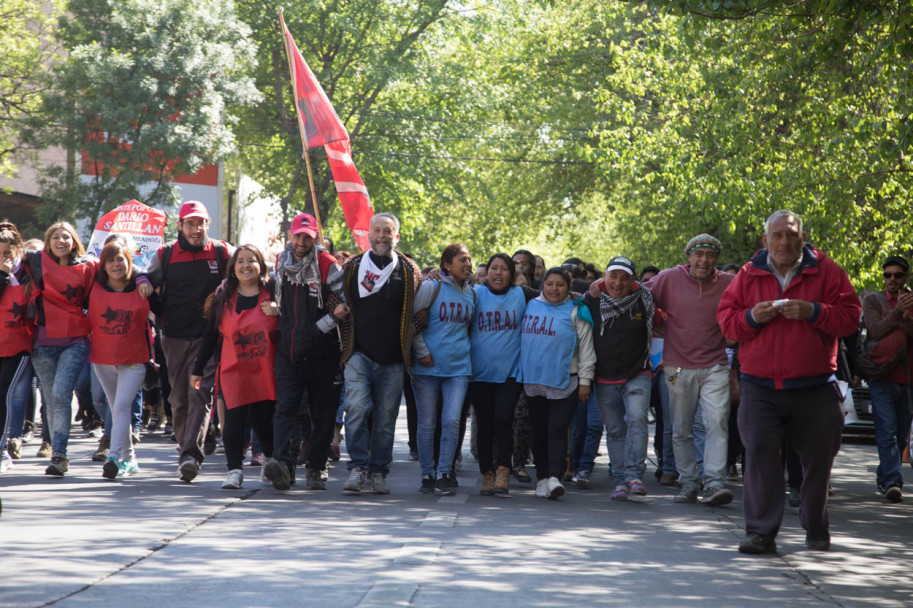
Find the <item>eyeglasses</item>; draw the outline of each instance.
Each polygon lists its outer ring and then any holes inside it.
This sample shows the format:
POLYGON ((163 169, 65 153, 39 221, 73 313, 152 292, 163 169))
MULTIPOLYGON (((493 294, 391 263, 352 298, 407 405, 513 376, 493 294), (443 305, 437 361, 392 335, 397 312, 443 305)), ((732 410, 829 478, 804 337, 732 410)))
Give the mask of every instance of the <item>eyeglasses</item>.
POLYGON ((890 279, 892 278, 897 279, 901 279, 907 276, 907 273, 903 272, 884 272, 882 276, 886 279, 890 279))

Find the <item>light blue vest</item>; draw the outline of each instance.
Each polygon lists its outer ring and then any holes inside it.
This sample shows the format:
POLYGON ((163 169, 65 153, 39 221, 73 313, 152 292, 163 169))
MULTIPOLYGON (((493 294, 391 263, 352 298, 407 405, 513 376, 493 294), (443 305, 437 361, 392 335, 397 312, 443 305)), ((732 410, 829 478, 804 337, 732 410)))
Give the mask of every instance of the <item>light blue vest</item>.
POLYGON ((518 382, 543 385, 558 389, 563 389, 569 386, 571 365, 577 342, 577 334, 571 319, 574 302, 570 300, 558 305, 553 305, 536 299, 528 303, 522 326, 520 358, 520 372, 518 382))
POLYGON ((412 367, 412 373, 416 375, 446 377, 469 376, 471 372, 469 329, 473 316, 473 289, 468 289, 464 292, 446 282, 442 282, 439 293, 429 309, 428 327, 421 333, 434 361, 433 367, 426 367, 416 364, 412 367))
POLYGON ((478 298, 470 340, 471 345, 472 381, 480 382, 503 383, 509 378, 516 378, 519 368, 520 346, 520 337, 523 315, 526 309, 526 299, 522 288, 513 286, 503 295, 495 295, 488 287, 481 287, 476 290, 478 298))

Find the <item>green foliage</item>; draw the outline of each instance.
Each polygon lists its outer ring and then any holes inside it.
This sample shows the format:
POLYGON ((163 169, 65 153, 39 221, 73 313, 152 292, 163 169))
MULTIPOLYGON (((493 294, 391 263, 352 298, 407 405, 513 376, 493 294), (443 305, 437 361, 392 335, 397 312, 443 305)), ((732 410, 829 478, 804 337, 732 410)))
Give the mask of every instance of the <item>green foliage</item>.
POLYGON ((106 209, 131 198, 168 207, 177 204, 170 177, 193 173, 204 165, 221 160, 234 151, 231 105, 256 102, 258 93, 244 72, 253 68, 253 51, 247 27, 235 17, 233 2, 218 0, 71 0, 60 23, 60 40, 69 53, 64 63, 55 71, 53 88, 45 97, 45 110, 55 126, 39 132, 44 144, 61 145, 70 151, 82 152, 96 175, 83 183, 70 171, 58 168, 45 175, 45 222, 57 216, 87 218, 92 222, 106 209), (154 179, 160 186, 148 193, 141 186, 154 179))
MULTIPOLYGON (((744 262, 759 247, 764 218, 781 207, 803 214, 812 241, 844 266, 858 287, 877 286, 879 261, 888 253, 913 253, 913 232, 907 219, 911 192, 913 4, 863 0, 608 2, 573 0, 301 0, 285 12, 288 26, 352 136, 354 158, 377 210, 394 211, 402 221, 402 247, 423 263, 435 263, 443 246, 454 241, 466 242, 477 261, 495 252, 527 247, 555 265, 572 254, 601 264, 617 253, 629 255, 638 263, 668 266, 683 262, 683 244, 696 233, 711 232, 724 242, 723 262, 744 262)), ((247 173, 282 200, 286 217, 313 206, 303 165, 285 54, 274 5, 257 0, 238 1, 238 22, 231 2, 71 0, 62 39, 70 53, 46 106, 67 129, 56 138, 78 152, 84 145, 106 165, 129 168, 81 186, 63 172, 55 177, 60 201, 81 201, 82 214, 91 217, 96 201, 121 197, 151 176, 126 178, 161 150, 180 166, 155 165, 160 172, 191 170, 234 149, 229 117, 238 115, 237 148, 230 170, 247 173), (104 160, 122 149, 104 142, 86 143, 86 135, 99 127, 134 143, 133 158, 104 160)), ((341 248, 352 249, 323 150, 311 150, 318 204, 327 232, 341 248)), ((168 198, 163 189, 150 197, 168 198)))
POLYGON ((789 208, 803 215, 812 241, 844 266, 857 286, 875 287, 880 260, 889 253, 911 253, 913 238, 908 222, 911 125, 909 47, 910 4, 906 3, 774 2, 677 2, 658 13, 647 7, 630 7, 625 32, 645 31, 643 40, 618 41, 617 70, 602 89, 601 104, 611 118, 600 132, 600 164, 608 178, 624 182, 634 203, 616 218, 623 234, 630 235, 646 225, 646 235, 631 236, 626 247, 635 256, 652 254, 665 264, 681 259, 680 246, 691 234, 707 230, 724 241, 723 260, 744 262, 757 245, 765 217, 778 208, 789 208))
POLYGON ((58 9, 58 1, 40 3, 33 0, 5 0, 0 6, 0 66, 0 177, 13 177, 16 172, 16 156, 23 152, 23 143, 19 135, 24 120, 36 114, 40 107, 40 95, 46 70, 55 57, 51 46, 53 35, 53 18, 58 9))

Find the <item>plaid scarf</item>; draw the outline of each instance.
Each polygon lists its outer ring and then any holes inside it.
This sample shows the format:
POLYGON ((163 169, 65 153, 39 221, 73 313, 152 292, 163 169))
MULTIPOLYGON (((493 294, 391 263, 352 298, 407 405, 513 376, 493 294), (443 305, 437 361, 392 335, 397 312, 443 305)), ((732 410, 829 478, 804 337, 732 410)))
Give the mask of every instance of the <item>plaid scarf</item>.
POLYGON ((646 330, 648 343, 652 336, 653 319, 655 308, 652 293, 639 282, 634 281, 641 288, 621 298, 614 298, 603 291, 600 295, 600 335, 604 334, 605 327, 609 322, 613 323, 616 318, 631 311, 638 301, 643 302, 646 318, 646 330))
MULTIPOLYGON (((300 261, 296 261, 289 243, 286 248, 278 257, 276 265, 276 277, 280 282, 285 276, 292 285, 307 285, 320 282, 320 274, 317 259, 317 253, 321 250, 326 251, 325 248, 315 243, 310 252, 300 261)), ((321 292, 318 288, 318 306, 323 307, 321 292)), ((276 301, 281 304, 281 289, 277 289, 276 301)))

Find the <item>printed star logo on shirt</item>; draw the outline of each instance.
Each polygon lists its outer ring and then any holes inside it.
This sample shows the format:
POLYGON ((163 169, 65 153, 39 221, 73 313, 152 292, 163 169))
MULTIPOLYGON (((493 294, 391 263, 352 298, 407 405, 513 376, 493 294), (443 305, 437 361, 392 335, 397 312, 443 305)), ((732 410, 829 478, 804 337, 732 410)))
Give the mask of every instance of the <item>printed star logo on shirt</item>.
POLYGON ((245 349, 251 344, 251 337, 249 334, 245 334, 238 332, 237 340, 233 343, 241 349, 245 349))
POLYGON ((81 286, 77 286, 67 285, 66 289, 60 293, 65 296, 68 300, 72 300, 81 299, 83 294, 83 290, 81 286))
POLYGON ((17 302, 13 302, 12 307, 9 311, 14 317, 20 317, 24 316, 26 308, 17 302))
POLYGON ((107 311, 99 316, 105 319, 109 323, 119 320, 118 319, 121 315, 122 311, 117 311, 107 306, 107 311))

